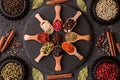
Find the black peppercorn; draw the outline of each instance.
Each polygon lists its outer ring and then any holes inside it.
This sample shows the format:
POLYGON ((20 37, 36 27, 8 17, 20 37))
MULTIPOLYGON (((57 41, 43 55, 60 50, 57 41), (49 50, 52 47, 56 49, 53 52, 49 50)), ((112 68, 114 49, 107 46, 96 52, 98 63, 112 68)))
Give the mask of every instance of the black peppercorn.
POLYGON ((5 12, 10 15, 15 16, 16 16, 21 13, 24 7, 24 1, 22 0, 3 0, 2 4, 3 2, 3 5, 2 5, 5 12))
POLYGON ((65 23, 63 27, 65 28, 63 29, 69 30, 73 28, 75 26, 76 22, 72 19, 68 19, 65 23))
POLYGON ((53 53, 54 56, 59 57, 61 54, 62 56, 62 48, 58 45, 56 45, 52 53, 53 53))

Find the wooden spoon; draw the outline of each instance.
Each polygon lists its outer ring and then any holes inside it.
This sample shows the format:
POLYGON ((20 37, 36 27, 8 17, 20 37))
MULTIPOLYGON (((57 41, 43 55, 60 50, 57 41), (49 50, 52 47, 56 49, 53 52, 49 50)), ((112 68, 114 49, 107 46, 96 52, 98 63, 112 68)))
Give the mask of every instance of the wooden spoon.
POLYGON ((55 18, 53 22, 53 27, 55 31, 60 31, 62 29, 63 25, 63 23, 60 16, 61 6, 60 5, 56 5, 55 8, 56 17, 55 18), (56 25, 55 26, 55 24, 56 24, 56 25))
MULTIPOLYGON (((35 35, 24 35, 24 40, 27 40, 25 41, 30 40, 34 40, 41 43, 44 43, 49 41, 49 35, 45 34, 47 33, 42 32, 40 33, 39 33, 35 35), (45 42, 40 41, 38 38, 39 35, 42 34, 43 33, 48 37, 48 41, 47 38, 45 42)), ((44 38, 45 38, 45 37, 44 36, 44 38)))
POLYGON ((66 38, 67 37, 67 33, 65 36, 65 39, 69 42, 75 42, 79 40, 91 41, 89 40, 91 39, 90 35, 83 35, 85 36, 81 35, 80 35, 74 32, 68 32, 68 34, 72 34, 77 35, 77 38, 74 40, 73 41, 71 40, 68 41, 66 38))
POLYGON ((55 71, 61 71, 61 60, 63 56, 62 53, 61 55, 62 50, 61 46, 57 45, 56 45, 52 53, 53 53, 53 57, 54 57, 56 63, 55 67, 55 71), (58 51, 59 51, 59 52, 58 53, 58 51))
MULTIPOLYGON (((75 55, 79 60, 83 60, 83 56, 78 53, 75 46, 68 42, 64 42, 62 45, 63 50, 65 50, 65 52, 69 54, 70 55, 75 55), (64 46, 68 46, 67 45, 71 45, 72 48, 73 46, 73 51, 71 52, 69 52, 65 49, 64 48, 64 46), (66 43, 67 43, 68 44, 66 44, 66 43)), ((69 46, 69 47, 70 47, 71 46, 69 46)))
POLYGON ((48 20, 43 20, 41 16, 38 14, 36 14, 35 17, 39 20, 40 24, 40 26, 44 32, 46 32, 48 34, 52 34, 54 30, 53 31, 53 27, 48 20), (47 26, 42 26, 45 24, 47 24, 47 26))
MULTIPOLYGON (((65 24, 69 21, 69 19, 73 20, 76 23, 72 26, 72 28, 68 30, 67 30, 64 28, 64 30, 65 32, 70 32, 76 26, 77 23, 76 22, 79 17, 83 14, 80 11, 77 11, 77 12, 74 17, 69 18, 66 20, 65 24)), ((63 27, 66 27, 66 26, 63 25, 63 27)), ((68 26, 67 27, 68 27, 68 26)))
POLYGON ((53 22, 56 20, 62 21, 60 16, 61 6, 60 5, 56 5, 55 8, 56 16, 53 22))
POLYGON ((48 56, 54 48, 54 44, 52 42, 48 42, 44 44, 40 50, 40 53, 36 59, 35 57, 35 61, 38 62, 43 58, 41 57, 48 56), (43 52, 43 48, 44 49, 46 44, 51 44, 52 45, 52 49, 51 49, 46 53, 43 52))
POLYGON ((61 60, 63 56, 64 55, 62 55, 58 57, 57 57, 53 55, 54 58, 56 63, 55 67, 55 71, 61 71, 61 60))
POLYGON ((74 52, 72 53, 66 52, 70 55, 75 55, 79 60, 83 60, 83 56, 78 53, 76 49, 76 47, 74 47, 74 52))

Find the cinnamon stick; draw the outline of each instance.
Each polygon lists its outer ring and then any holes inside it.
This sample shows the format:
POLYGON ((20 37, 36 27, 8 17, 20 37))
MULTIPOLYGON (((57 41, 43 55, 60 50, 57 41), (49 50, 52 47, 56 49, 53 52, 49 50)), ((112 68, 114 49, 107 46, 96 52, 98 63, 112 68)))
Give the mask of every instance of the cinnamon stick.
POLYGON ((120 42, 118 43, 116 43, 117 48, 120 54, 120 42))
POLYGON ((65 74, 55 75, 47 76, 47 80, 53 80, 63 78, 71 78, 72 77, 72 73, 67 73, 69 74, 65 74))
POLYGON ((0 51, 6 39, 5 36, 2 36, 0 40, 0 51))
POLYGON ((116 54, 115 47, 113 39, 112 32, 111 31, 107 31, 106 34, 108 41, 110 49, 111 55, 112 56, 114 56, 115 58, 116 54))
POLYGON ((5 42, 5 43, 2 48, 1 51, 2 52, 6 51, 5 50, 9 45, 13 38, 15 34, 14 30, 12 30, 9 35, 5 42))
POLYGON ((47 1, 46 3, 47 5, 56 4, 63 3, 68 1, 70 0, 50 0, 52 1, 47 1))

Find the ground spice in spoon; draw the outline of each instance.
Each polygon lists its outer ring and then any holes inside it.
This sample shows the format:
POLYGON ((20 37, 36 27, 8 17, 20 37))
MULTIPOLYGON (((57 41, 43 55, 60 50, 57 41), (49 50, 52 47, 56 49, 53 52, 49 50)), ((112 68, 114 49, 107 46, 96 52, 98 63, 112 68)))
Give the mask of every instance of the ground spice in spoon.
POLYGON ((70 53, 73 53, 74 51, 74 47, 71 43, 65 42, 62 43, 62 48, 66 51, 70 53))
POLYGON ((77 34, 72 32, 68 32, 65 36, 65 39, 68 41, 75 41, 77 38, 77 34))

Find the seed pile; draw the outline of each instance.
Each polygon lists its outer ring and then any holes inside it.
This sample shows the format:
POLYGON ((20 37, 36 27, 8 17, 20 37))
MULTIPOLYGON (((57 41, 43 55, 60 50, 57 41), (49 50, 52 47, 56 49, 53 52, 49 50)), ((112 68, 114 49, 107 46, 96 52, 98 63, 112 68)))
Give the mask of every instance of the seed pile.
POLYGON ((16 63, 12 62, 8 62, 7 64, 3 66, 0 72, 0 76, 4 79, 2 80, 21 80, 21 79, 23 75, 23 71, 22 66, 16 63))
POLYGON ((24 8, 24 1, 22 0, 3 0, 2 4, 3 2, 3 8, 5 11, 7 13, 11 15, 15 15, 13 16, 20 14, 24 8))
POLYGON ((116 17, 116 15, 118 12, 118 6, 116 2, 114 1, 116 0, 99 0, 96 6, 96 12, 98 17, 104 20, 108 20, 107 21, 112 19, 116 17))

